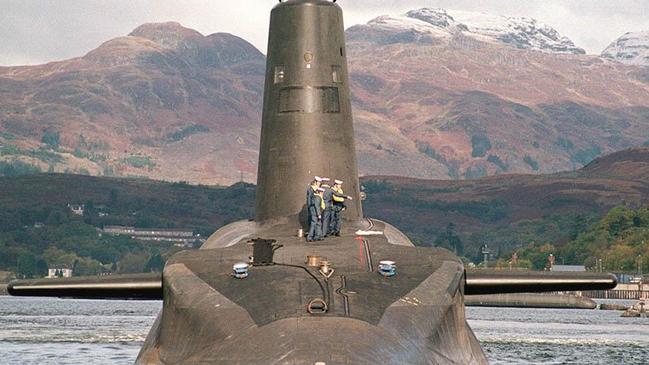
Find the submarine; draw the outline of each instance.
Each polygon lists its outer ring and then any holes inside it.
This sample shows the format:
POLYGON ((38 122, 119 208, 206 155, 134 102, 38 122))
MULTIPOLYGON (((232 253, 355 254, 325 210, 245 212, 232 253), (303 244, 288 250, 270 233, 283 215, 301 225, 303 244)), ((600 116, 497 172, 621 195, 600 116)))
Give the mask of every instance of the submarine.
POLYGON ((465 318, 464 295, 481 294, 607 289, 616 286, 615 276, 607 274, 466 272, 460 259, 447 249, 414 246, 407 236, 389 223, 363 216, 354 137, 342 8, 332 0, 284 0, 271 10, 263 107, 255 215, 253 220, 236 222, 218 229, 200 249, 178 252, 167 261, 162 274, 114 275, 103 277, 13 281, 7 288, 11 295, 101 299, 114 298, 163 300, 163 305, 136 359, 137 365, 193 364, 487 364, 487 358, 465 318), (297 234, 306 225, 305 189, 316 174, 344 180, 345 193, 353 197, 343 214, 342 235, 308 243, 297 234))

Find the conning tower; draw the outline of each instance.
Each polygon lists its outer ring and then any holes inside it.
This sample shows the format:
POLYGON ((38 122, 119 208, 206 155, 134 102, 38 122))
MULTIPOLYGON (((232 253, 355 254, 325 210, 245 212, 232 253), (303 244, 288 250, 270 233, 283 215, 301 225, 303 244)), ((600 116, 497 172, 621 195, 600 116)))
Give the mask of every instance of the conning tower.
MULTIPOLYGON (((346 193, 355 197, 359 197, 359 187, 347 64, 342 9, 332 1, 316 0, 290 0, 279 3, 271 12, 258 173, 256 209, 255 221, 260 222, 287 217, 297 217, 305 203, 305 189, 315 174, 344 180, 346 193)), ((349 202, 343 216, 346 220, 357 221, 363 217, 359 198, 349 202)))

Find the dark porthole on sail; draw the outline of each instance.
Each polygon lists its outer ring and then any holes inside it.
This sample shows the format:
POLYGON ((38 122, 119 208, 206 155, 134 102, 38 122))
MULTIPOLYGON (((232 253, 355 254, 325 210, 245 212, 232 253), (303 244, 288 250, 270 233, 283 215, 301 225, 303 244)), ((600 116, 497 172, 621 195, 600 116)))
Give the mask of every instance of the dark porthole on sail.
POLYGON ((285 87, 280 90, 279 99, 279 105, 278 110, 280 114, 287 113, 340 113, 340 107, 339 92, 337 87, 285 87))

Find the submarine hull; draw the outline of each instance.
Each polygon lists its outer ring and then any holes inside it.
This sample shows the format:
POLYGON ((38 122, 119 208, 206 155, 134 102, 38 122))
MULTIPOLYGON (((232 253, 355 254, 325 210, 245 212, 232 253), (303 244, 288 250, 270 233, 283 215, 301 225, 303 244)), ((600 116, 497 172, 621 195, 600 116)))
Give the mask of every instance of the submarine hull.
POLYGON ((232 223, 213 234, 199 251, 178 253, 168 262, 163 274, 163 309, 137 360, 138 364, 483 364, 487 360, 464 318, 463 290, 465 281, 463 265, 457 257, 446 250, 414 247, 407 237, 389 224, 363 218, 356 157, 342 10, 335 2, 320 0, 288 0, 276 5, 271 12, 258 173, 255 221, 232 223), (343 180, 345 193, 355 199, 346 201, 342 234, 321 242, 307 243, 295 233, 305 222, 305 195, 308 184, 316 175, 343 180), (250 267, 248 276, 242 280, 232 276, 233 264, 257 259, 261 252, 272 252, 272 257, 250 267), (380 276, 378 265, 381 260, 397 261, 398 273, 391 277, 380 276), (326 275, 317 267, 307 265, 307 256, 327 262, 332 271, 326 275), (255 245, 273 241, 273 250, 256 250, 255 245), (357 230, 373 231, 371 236, 358 236, 357 230))
MULTIPOLYGON (((487 364, 486 358, 464 316, 464 271, 462 263, 454 254, 442 249, 410 247, 384 222, 366 219, 345 229, 343 235, 317 244, 306 245, 285 225, 270 227, 256 225, 254 230, 234 244, 229 227, 221 229, 198 251, 179 253, 168 263, 163 274, 164 306, 138 358, 137 364, 313 364, 318 362, 332 364, 487 364), (232 264, 253 254, 248 239, 255 236, 272 237, 283 247, 276 249, 272 265, 252 266, 248 278, 238 280, 230 275, 232 264), (334 271, 326 281, 318 269, 304 264, 308 255, 327 258, 334 271), (378 272, 378 262, 387 259, 397 261, 398 273, 393 277, 383 277, 378 272), (308 313, 308 303, 315 298, 323 298, 329 304, 327 313, 308 313), (364 237, 354 234, 357 229, 371 230, 381 234, 364 237), (319 279, 325 289, 320 288, 307 271, 319 279)), ((235 230, 241 229, 242 222, 233 224, 235 230)))

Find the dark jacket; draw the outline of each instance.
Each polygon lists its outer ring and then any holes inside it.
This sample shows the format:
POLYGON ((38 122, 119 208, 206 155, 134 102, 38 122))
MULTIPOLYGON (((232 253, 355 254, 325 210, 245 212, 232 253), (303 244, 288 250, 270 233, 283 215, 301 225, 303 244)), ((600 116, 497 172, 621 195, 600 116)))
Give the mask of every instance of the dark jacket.
POLYGON ((309 184, 307 188, 306 195, 306 204, 307 210, 313 203, 313 198, 315 195, 314 189, 313 188, 311 184, 309 184))
POLYGON ((317 216, 321 216, 323 213, 322 202, 322 198, 319 196, 314 194, 313 199, 313 205, 312 205, 315 209, 316 214, 317 216))
POLYGON ((331 208, 333 205, 333 197, 334 193, 335 193, 331 187, 324 187, 325 191, 323 193, 323 197, 325 204, 326 208, 331 208))

